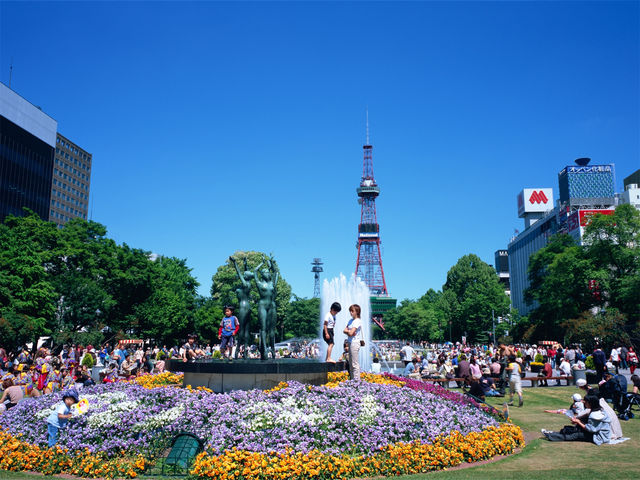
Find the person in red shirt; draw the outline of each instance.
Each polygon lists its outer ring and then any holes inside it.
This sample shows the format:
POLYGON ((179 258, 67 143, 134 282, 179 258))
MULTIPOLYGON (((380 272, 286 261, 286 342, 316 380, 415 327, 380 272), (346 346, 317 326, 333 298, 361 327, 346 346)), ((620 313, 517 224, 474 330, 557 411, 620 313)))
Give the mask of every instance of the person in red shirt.
POLYGON ((542 369, 539 373, 538 375, 539 379, 539 385, 542 386, 548 386, 548 384, 547 379, 553 376, 553 370, 551 365, 548 360, 544 365, 542 369))

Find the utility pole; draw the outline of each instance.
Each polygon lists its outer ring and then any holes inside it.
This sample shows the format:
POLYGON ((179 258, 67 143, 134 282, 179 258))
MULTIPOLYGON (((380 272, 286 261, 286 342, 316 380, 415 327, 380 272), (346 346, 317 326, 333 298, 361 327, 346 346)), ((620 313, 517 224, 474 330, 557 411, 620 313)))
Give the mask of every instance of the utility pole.
POLYGON ((496 345, 495 328, 495 322, 494 313, 494 309, 492 309, 492 323, 493 339, 493 343, 495 347, 496 345))

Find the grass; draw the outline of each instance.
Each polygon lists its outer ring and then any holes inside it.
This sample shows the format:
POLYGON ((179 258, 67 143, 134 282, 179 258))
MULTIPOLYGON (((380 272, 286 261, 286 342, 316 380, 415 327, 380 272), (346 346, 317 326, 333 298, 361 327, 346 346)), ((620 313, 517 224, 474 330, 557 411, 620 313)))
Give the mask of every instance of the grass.
MULTIPOLYGON (((566 416, 544 413, 544 409, 567 408, 571 402, 571 395, 579 391, 574 387, 524 388, 524 404, 522 408, 510 407, 511 420, 522 428, 528 441, 522 452, 497 461, 473 467, 415 475, 395 477, 406 480, 483 479, 500 480, 505 479, 548 480, 552 479, 575 480, 616 480, 640 478, 640 461, 637 456, 640 446, 640 419, 636 417, 628 421, 621 421, 623 435, 631 439, 619 445, 597 445, 581 442, 549 442, 540 434, 540 429, 559 430, 562 426, 570 424, 566 416)), ((505 399, 501 398, 493 398, 488 401, 499 409, 505 399)))
MULTIPOLYGON (((452 479, 479 480, 489 479, 548 480, 552 479, 573 480, 620 480, 640 478, 640 461, 637 456, 640 449, 640 417, 621 422, 623 434, 631 439, 622 444, 596 446, 592 444, 580 442, 549 442, 542 437, 540 429, 558 430, 569 423, 565 416, 543 413, 544 409, 566 408, 571 402, 571 395, 579 391, 574 387, 524 388, 524 408, 510 407, 511 420, 522 428, 528 441, 521 453, 493 462, 461 469, 398 477, 388 477, 406 480, 435 480, 452 479)), ((1 471, 0 478, 11 480, 32 480, 38 476, 31 474, 1 471)), ((488 401, 499 409, 505 399, 495 398, 488 401)), ((46 478, 59 479, 64 477, 53 476, 46 478)), ((160 477, 146 477, 156 480, 160 477)))

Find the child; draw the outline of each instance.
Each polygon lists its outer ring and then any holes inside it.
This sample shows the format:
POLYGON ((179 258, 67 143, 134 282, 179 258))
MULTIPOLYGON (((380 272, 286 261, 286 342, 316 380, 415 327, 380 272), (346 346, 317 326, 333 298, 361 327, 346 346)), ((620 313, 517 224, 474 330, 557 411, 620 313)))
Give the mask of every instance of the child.
POLYGON ((220 351, 223 357, 231 359, 231 357, 234 341, 234 337, 239 330, 240 325, 238 319, 233 315, 234 311, 234 308, 230 306, 225 306, 224 311, 225 316, 221 321, 219 331, 219 337, 221 341, 220 347, 220 351))
POLYGON ((577 393, 572 395, 572 404, 569 409, 548 410, 544 410, 545 413, 552 413, 563 414, 571 418, 576 416, 580 416, 585 412, 585 407, 580 394, 577 393))
POLYGON ((326 360, 324 361, 335 363, 335 362, 331 357, 332 349, 334 345, 334 329, 336 321, 336 316, 341 310, 341 306, 339 302, 334 302, 331 306, 329 311, 325 317, 324 321, 323 332, 323 337, 328 346, 327 349, 326 360))
POLYGON ((57 405, 54 412, 51 413, 47 419, 48 433, 48 446, 53 447, 57 442, 59 430, 65 427, 69 419, 72 416, 70 408, 71 406, 79 401, 78 394, 74 389, 66 391, 63 395, 63 402, 57 405))

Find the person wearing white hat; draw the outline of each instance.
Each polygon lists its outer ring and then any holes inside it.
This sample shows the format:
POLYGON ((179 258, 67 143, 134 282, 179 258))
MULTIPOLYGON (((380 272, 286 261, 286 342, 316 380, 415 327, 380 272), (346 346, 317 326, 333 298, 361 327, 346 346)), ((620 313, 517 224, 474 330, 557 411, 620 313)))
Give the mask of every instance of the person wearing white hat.
POLYGON ((546 438, 551 441, 583 441, 592 442, 597 445, 611 442, 611 418, 600 406, 598 397, 592 394, 587 394, 584 399, 585 407, 587 407, 589 412, 586 418, 580 417, 575 417, 571 418, 572 426, 564 427, 558 432, 554 432, 543 429, 541 431, 546 438))
MULTIPOLYGON (((607 413, 611 421, 611 441, 623 437, 621 425, 617 416, 614 411, 604 399, 600 397, 599 403, 602 410, 607 413)), ((586 379, 579 379, 575 382, 577 387, 586 391, 585 395, 592 394, 597 395, 597 389, 592 389, 587 383, 586 379)), ((587 412, 586 408, 585 411, 577 418, 583 418, 587 412)))

